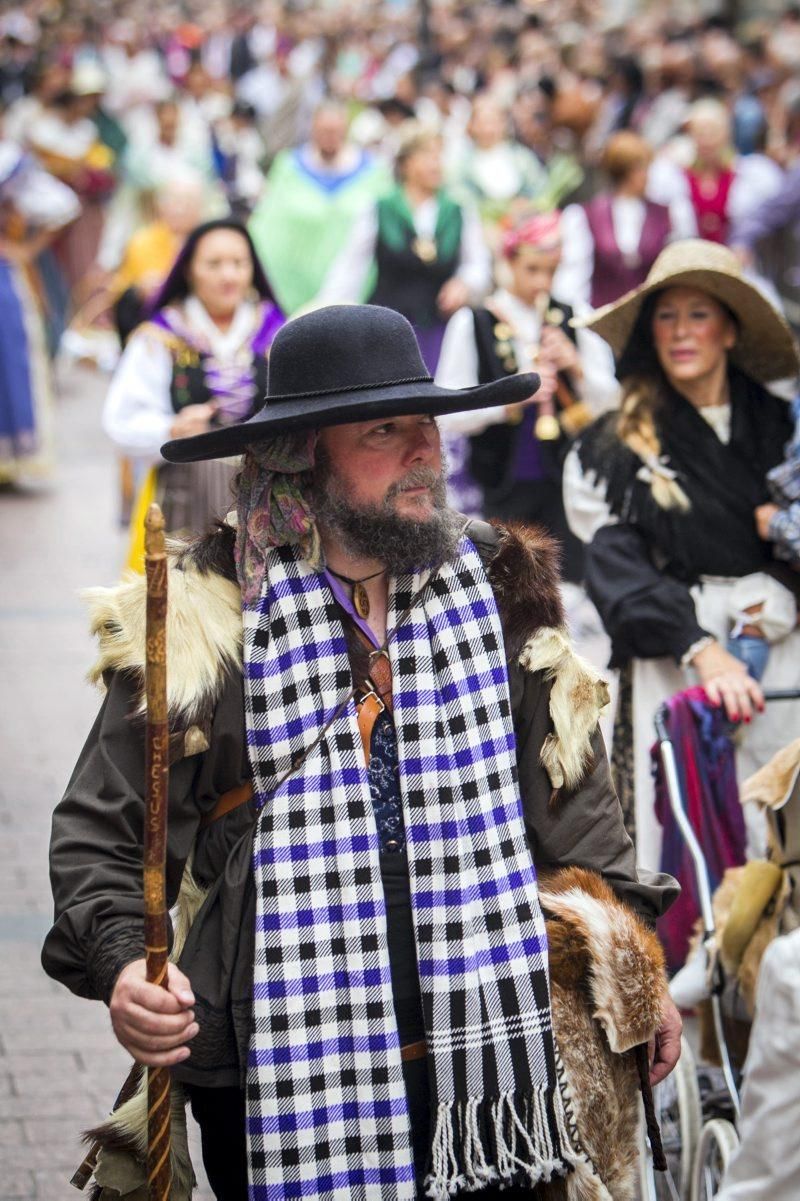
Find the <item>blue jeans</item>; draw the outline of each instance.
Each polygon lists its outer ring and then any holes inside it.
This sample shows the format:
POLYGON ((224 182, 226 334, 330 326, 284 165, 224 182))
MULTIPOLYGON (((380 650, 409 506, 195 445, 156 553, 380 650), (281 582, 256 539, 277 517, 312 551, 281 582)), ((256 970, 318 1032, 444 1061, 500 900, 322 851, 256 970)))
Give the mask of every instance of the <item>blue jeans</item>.
POLYGON ((749 673, 756 681, 760 681, 765 671, 769 656, 769 643, 764 638, 758 638, 748 635, 741 635, 728 637, 727 648, 730 653, 746 665, 749 673))

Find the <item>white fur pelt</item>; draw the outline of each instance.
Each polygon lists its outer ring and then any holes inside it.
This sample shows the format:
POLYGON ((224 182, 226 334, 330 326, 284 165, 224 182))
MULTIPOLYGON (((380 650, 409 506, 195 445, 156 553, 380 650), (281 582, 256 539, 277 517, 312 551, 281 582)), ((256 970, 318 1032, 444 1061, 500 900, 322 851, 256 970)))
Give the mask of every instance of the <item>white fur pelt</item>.
MULTIPOLYGON (((167 682, 170 720, 197 713, 206 701, 217 698, 226 671, 241 664, 242 628, 240 593, 236 584, 215 572, 200 573, 188 556, 170 559, 168 575, 167 638, 168 671, 167 682)), ((98 638, 100 657, 90 670, 89 679, 98 684, 106 670, 132 672, 143 679, 145 657, 146 583, 144 577, 131 574, 115 587, 86 589, 80 594, 89 606, 91 630, 98 638)), ((138 712, 144 713, 145 701, 142 694, 138 712)))
POLYGON ((519 658, 520 665, 529 672, 542 671, 552 684, 550 699, 550 714, 554 729, 546 738, 541 751, 541 759, 554 789, 575 788, 580 782, 591 759, 591 740, 597 728, 600 715, 609 701, 608 686, 595 670, 574 651, 567 630, 562 627, 542 627, 525 643, 519 658))

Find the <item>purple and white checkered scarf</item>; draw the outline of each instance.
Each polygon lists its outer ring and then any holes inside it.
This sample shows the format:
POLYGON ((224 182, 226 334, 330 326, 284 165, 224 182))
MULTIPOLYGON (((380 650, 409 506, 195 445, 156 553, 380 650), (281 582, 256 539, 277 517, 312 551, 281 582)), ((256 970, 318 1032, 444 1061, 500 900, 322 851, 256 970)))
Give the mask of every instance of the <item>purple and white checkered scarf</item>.
MULTIPOLYGON (((344 631, 325 576, 309 567, 295 547, 270 549, 262 597, 244 610, 247 740, 260 812, 253 852, 257 897, 254 990, 255 1019, 247 1086, 250 1192, 253 1201, 323 1197, 330 1201, 413 1198, 416 1194, 408 1112, 392 996, 379 844, 353 701, 349 701, 315 748, 315 741, 353 687, 344 631), (313 747, 298 771, 291 769, 313 747)), ((457 556, 435 573, 398 627, 397 622, 429 577, 405 576, 391 582, 389 616, 394 712, 432 1095, 432 1135, 425 1192, 437 1199, 498 1181, 530 1185, 567 1171, 578 1156, 557 1082, 551 1026, 545 928, 523 822, 502 632, 491 587, 473 543, 463 540, 457 556)))

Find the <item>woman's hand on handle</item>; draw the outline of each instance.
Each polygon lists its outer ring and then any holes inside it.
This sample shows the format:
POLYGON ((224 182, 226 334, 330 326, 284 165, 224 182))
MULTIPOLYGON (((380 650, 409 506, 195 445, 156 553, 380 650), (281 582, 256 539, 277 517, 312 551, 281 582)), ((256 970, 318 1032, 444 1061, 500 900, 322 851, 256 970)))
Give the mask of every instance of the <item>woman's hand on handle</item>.
POLYGON ((146 960, 140 959, 128 964, 118 976, 109 1005, 112 1024, 117 1039, 137 1062, 154 1067, 174 1066, 189 1057, 190 1052, 186 1044, 200 1031, 193 1012, 194 998, 188 978, 172 964, 168 966, 168 988, 146 982, 146 960))
POLYGON ((745 665, 715 641, 702 649, 693 658, 692 665, 695 669, 711 703, 724 706, 728 718, 733 721, 750 721, 755 710, 762 711, 764 707, 763 693, 757 681, 750 676, 745 665))

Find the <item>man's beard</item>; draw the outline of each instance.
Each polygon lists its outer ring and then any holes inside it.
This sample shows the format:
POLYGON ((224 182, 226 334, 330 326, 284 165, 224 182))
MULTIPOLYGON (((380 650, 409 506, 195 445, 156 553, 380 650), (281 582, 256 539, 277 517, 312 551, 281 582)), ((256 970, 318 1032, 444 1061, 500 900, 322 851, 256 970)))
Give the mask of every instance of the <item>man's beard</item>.
POLYGON ((346 553, 354 557, 375 559, 385 564, 390 575, 399 575, 443 563, 456 552, 464 520, 447 507, 445 475, 429 467, 413 467, 402 479, 390 487, 382 502, 357 506, 349 499, 342 482, 333 472, 326 457, 317 448, 312 505, 318 525, 338 539, 346 553), (394 509, 394 499, 403 492, 414 487, 428 487, 434 511, 426 518, 400 515, 394 509))

